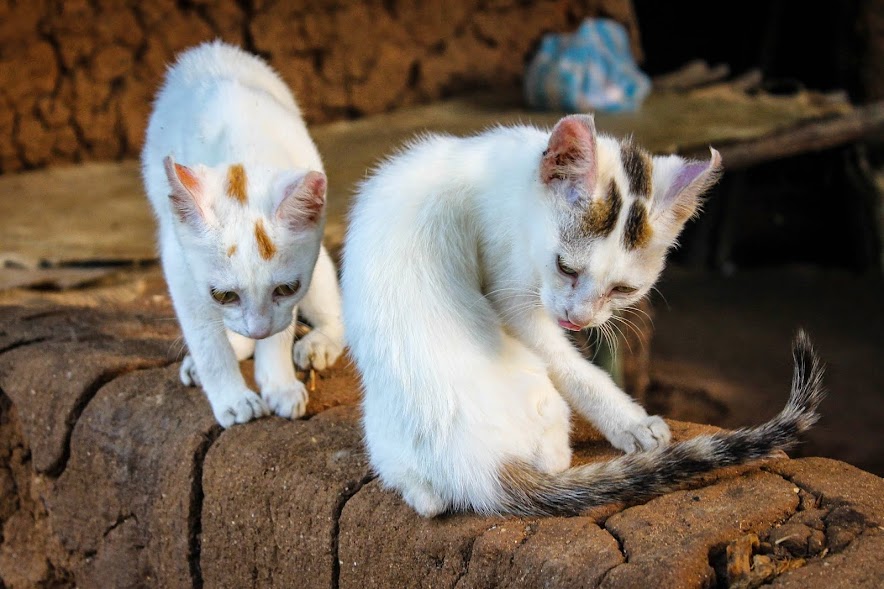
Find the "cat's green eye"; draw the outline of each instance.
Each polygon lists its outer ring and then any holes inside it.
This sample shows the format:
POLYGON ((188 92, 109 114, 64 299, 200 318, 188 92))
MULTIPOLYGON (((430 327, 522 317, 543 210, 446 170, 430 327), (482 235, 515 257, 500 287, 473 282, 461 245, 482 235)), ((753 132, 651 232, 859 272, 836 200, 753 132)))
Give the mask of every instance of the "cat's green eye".
POLYGON ((630 286, 621 284, 616 286, 612 287, 611 292, 612 294, 626 296, 634 294, 638 289, 630 286))
POLYGON ((578 274, 577 270, 570 267, 565 264, 561 255, 557 256, 557 266, 559 271, 568 276, 574 277, 578 274))
POLYGON ((213 289, 211 292, 213 299, 217 302, 223 305, 231 304, 239 301, 239 296, 236 292, 230 291, 221 291, 213 289))
POLYGON ((276 287, 273 292, 274 296, 279 297, 288 297, 293 295, 299 290, 300 286, 300 281, 296 280, 291 283, 283 284, 276 287))

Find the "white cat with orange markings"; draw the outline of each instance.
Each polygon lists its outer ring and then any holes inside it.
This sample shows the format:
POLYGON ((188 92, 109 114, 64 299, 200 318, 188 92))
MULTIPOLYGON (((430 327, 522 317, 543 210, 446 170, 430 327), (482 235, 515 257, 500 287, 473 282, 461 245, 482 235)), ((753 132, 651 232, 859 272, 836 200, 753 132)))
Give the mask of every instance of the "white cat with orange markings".
POLYGON ((308 133, 291 91, 264 61, 231 46, 215 41, 184 52, 169 70, 150 119, 142 159, 144 184, 158 220, 160 252, 165 276, 189 352, 180 369, 184 384, 202 384, 218 423, 225 427, 273 412, 287 418, 303 416, 308 396, 305 386, 296 377, 293 360, 301 367, 321 369, 334 363, 344 346, 339 293, 335 269, 321 242, 324 225, 327 181, 319 154, 308 133), (254 354, 259 396, 248 388, 237 362, 254 354), (314 329, 293 346, 297 304, 314 329))

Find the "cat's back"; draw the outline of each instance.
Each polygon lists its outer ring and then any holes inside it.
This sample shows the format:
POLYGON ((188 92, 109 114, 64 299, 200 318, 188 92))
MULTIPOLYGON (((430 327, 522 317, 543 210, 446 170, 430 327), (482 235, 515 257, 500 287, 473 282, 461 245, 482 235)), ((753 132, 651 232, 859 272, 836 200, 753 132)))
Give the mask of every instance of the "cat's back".
POLYGON ((530 126, 494 127, 474 136, 460 137, 444 134, 424 134, 413 139, 378 165, 357 188, 351 211, 351 233, 375 230, 387 230, 397 225, 420 227, 433 216, 450 214, 457 209, 474 209, 476 200, 486 200, 491 193, 499 193, 521 188, 507 185, 524 176, 516 170, 525 166, 526 146, 545 141, 545 132, 530 126))
POLYGON ((213 165, 227 161, 242 161, 251 155, 267 164, 285 167, 296 165, 313 169, 322 168, 292 93, 268 64, 259 58, 230 45, 216 41, 197 46, 182 53, 166 75, 165 81, 158 93, 146 134, 145 151, 149 158, 159 161, 170 153, 175 153, 180 163, 213 165))
POLYGON ((266 92, 282 105, 297 111, 298 107, 290 90, 273 69, 262 59, 238 48, 220 41, 214 41, 201 44, 181 53, 176 62, 167 72, 166 80, 160 96, 180 90, 191 92, 210 89, 226 82, 235 82, 241 86, 266 92))

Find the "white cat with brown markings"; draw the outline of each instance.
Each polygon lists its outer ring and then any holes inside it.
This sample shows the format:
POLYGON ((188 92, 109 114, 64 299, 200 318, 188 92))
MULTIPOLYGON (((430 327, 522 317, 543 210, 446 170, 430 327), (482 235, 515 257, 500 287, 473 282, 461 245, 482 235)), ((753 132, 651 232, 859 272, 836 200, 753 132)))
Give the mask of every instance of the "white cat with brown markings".
POLYGON ((371 464, 384 484, 400 492, 408 504, 425 517, 463 508, 489 513, 571 514, 598 503, 639 500, 658 494, 704 470, 762 457, 793 442, 797 433, 813 424, 821 395, 821 369, 805 336, 798 337, 795 349, 796 372, 788 406, 777 418, 757 428, 701 437, 671 446, 667 423, 646 411, 618 388, 605 372, 583 359, 563 331, 602 325, 617 310, 636 303, 654 284, 679 233, 721 171, 721 157, 713 149, 709 161, 689 161, 676 156, 653 157, 632 143, 597 134, 591 116, 568 116, 550 132, 527 126, 494 129, 469 139, 433 135, 416 141, 381 165, 358 191, 345 244, 342 281, 347 340, 364 384, 364 425, 371 464), (570 468, 569 428, 571 407, 592 422, 615 447, 632 454, 611 462, 570 468))
POLYGON ((184 52, 169 70, 150 119, 142 159, 144 184, 158 221, 160 254, 167 283, 189 352, 180 368, 184 384, 202 384, 218 423, 225 427, 273 412, 288 419, 303 416, 309 394, 296 375, 292 358, 300 367, 322 369, 334 363, 344 346, 337 273, 321 242, 324 225, 327 181, 319 154, 308 133, 291 92, 267 63, 234 47, 215 41, 184 52), (259 396, 248 388, 237 362, 254 354, 259 396), (298 306, 314 329, 292 347, 298 306))

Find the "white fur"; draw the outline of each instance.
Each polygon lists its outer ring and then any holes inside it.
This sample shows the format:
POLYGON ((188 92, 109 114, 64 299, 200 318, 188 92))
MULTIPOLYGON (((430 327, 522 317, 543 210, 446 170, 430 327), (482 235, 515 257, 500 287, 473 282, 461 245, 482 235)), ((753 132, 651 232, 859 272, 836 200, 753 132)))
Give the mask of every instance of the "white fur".
MULTIPOLYGON (((539 167, 551 133, 530 127, 498 128, 472 138, 429 136, 417 141, 380 166, 360 188, 352 211, 345 247, 342 282, 347 339, 364 383, 364 427, 371 463, 385 484, 400 491, 408 504, 425 517, 453 508, 495 512, 500 500, 499 470, 509 461, 523 461, 544 472, 559 472, 570 466, 569 428, 570 406, 589 419, 618 448, 628 452, 650 449, 669 442, 669 429, 659 417, 652 417, 614 384, 605 372, 583 359, 557 323, 568 310, 585 325, 603 323, 615 309, 636 301, 648 291, 662 269, 666 252, 678 232, 658 231, 649 246, 629 253, 620 245, 623 217, 612 235, 567 252, 572 265, 585 270, 587 278, 577 290, 556 267, 556 255, 562 252, 558 226, 569 205, 541 180, 539 167), (641 287, 627 300, 611 300, 610 287, 623 282, 641 287)), ((616 140, 599 135, 596 176, 605 181, 612 176, 625 183, 616 140)))
POLYGON ((289 89, 265 62, 234 47, 215 41, 184 52, 169 70, 150 119, 142 159, 144 184, 159 224, 159 247, 166 279, 190 354, 181 366, 182 383, 202 385, 218 421, 225 427, 271 412, 286 417, 298 417, 304 414, 308 392, 295 375, 293 359, 302 367, 324 368, 335 362, 344 346, 339 293, 334 265, 321 244, 323 219, 293 227, 277 208, 290 187, 305 183, 308 171, 323 172, 322 162, 289 89), (174 212, 170 199, 171 181, 163 166, 167 156, 193 171, 201 186, 193 198, 198 215, 186 222, 174 212), (248 201, 244 205, 227 196, 224 184, 229 164, 243 163, 248 179, 248 201), (262 397, 248 389, 236 361, 255 355, 255 375, 262 397), (254 228, 259 219, 278 252, 268 261, 260 256, 254 228), (297 303, 315 329, 292 348, 297 303), (240 303, 220 306, 211 296, 211 289, 237 291, 240 303), (292 297, 274 297, 273 289, 294 279, 300 280, 301 288, 292 297), (234 254, 227 255, 231 245, 237 246, 234 254))

